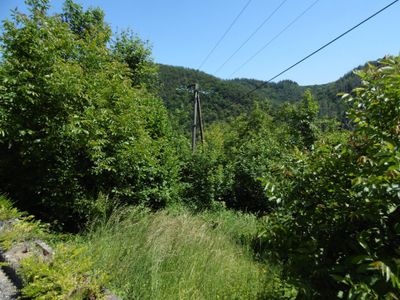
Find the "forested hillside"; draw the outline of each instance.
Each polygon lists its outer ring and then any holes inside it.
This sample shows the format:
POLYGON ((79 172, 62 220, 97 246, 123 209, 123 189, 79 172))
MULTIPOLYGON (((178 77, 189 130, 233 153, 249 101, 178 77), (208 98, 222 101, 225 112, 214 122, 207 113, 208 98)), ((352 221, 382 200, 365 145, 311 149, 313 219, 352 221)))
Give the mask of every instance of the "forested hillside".
POLYGON ((176 118, 179 123, 188 125, 191 117, 192 93, 189 87, 196 82, 200 84, 202 104, 206 123, 224 120, 242 113, 249 112, 255 102, 266 107, 271 105, 277 107, 286 102, 293 103, 299 101, 306 90, 311 90, 320 107, 320 115, 343 118, 346 106, 338 94, 349 92, 360 84, 359 78, 351 71, 336 81, 331 83, 308 86, 300 86, 295 81, 283 80, 276 83, 269 83, 248 96, 244 96, 251 90, 264 83, 263 81, 251 79, 243 79, 223 80, 203 72, 187 68, 164 65, 159 65, 160 89, 159 93, 172 116, 176 118))
POLYGON ((51 13, 48 0, 28 0, 26 13, 15 12, 2 25, 0 71, 0 257, 4 251, 22 253, 17 272, 23 283, 20 292, 23 299, 104 299, 109 290, 124 299, 400 299, 400 56, 389 56, 367 65, 333 83, 316 86, 302 87, 288 80, 270 84, 245 98, 241 96, 262 82, 241 79, 221 80, 201 72, 156 64, 146 43, 130 30, 113 35, 100 8, 85 9, 71 0, 66 0, 61 13, 51 13), (186 131, 192 110, 192 96, 188 84, 200 83, 206 121, 205 141, 192 150, 186 131), (29 248, 40 239, 47 241, 56 250, 45 258, 29 248), (343 127, 342 118, 348 119, 351 126, 343 127), (347 92, 340 100, 336 92, 347 92))

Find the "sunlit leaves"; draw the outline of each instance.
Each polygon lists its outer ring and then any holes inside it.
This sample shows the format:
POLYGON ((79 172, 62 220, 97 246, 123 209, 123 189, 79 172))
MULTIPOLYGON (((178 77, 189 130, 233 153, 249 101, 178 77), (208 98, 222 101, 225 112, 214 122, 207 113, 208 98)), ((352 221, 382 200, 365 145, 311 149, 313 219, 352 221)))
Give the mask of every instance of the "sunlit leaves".
MULTIPOLYGON (((33 16, 26 16, 16 12, 13 20, 5 22, 1 39, 4 51, 3 60, 0 66, 1 77, 0 88, 0 188, 27 208, 36 209, 48 218, 79 224, 80 217, 86 216, 88 207, 79 207, 80 200, 96 198, 99 193, 109 194, 124 202, 145 203, 154 207, 160 207, 171 201, 176 200, 178 163, 170 140, 171 132, 166 111, 161 101, 146 90, 146 85, 141 83, 148 69, 142 69, 142 77, 133 75, 126 62, 116 57, 108 47, 110 30, 104 21, 104 13, 98 9, 85 10, 71 1, 66 1, 62 15, 48 15, 47 1, 29 1, 33 16)), ((146 55, 138 56, 137 64, 142 65, 151 64, 149 60, 150 52, 137 37, 137 43, 146 55)))
POLYGON ((348 115, 353 123, 354 131, 347 140, 342 139, 340 147, 317 142, 317 147, 310 153, 302 172, 293 178, 293 187, 283 200, 281 210, 270 216, 267 224, 274 229, 264 232, 266 248, 278 250, 278 256, 285 261, 289 271, 311 286, 319 297, 336 297, 352 299, 398 299, 400 295, 398 280, 400 254, 399 250, 400 184, 400 136, 398 131, 400 114, 400 57, 388 57, 358 73, 363 81, 363 86, 355 90, 353 94, 343 96, 352 105, 348 115), (307 253, 302 250, 307 243, 314 243, 307 253))

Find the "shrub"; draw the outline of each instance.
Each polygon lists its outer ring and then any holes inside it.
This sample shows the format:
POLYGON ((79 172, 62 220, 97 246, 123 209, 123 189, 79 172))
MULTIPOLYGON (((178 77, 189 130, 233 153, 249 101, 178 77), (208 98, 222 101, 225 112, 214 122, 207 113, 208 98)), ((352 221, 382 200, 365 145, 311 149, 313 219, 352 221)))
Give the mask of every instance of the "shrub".
POLYGON ((102 299, 104 296, 104 285, 107 283, 108 279, 104 272, 95 269, 93 261, 90 257, 86 255, 89 250, 86 245, 80 245, 75 242, 68 243, 59 243, 55 249, 55 254, 51 261, 35 256, 29 257, 21 261, 21 268, 20 272, 25 284, 21 291, 22 296, 31 299, 102 299))
POLYGON ((400 188, 399 184, 400 164, 399 148, 400 140, 398 135, 400 98, 400 57, 389 57, 380 61, 378 66, 370 66, 359 74, 363 82, 363 87, 355 90, 353 95, 344 96, 353 104, 349 112, 355 127, 354 131, 345 144, 331 145, 318 143, 318 148, 302 161, 297 162, 300 170, 293 179, 293 183, 286 195, 277 211, 265 218, 264 247, 286 263, 286 270, 304 287, 303 292, 309 296, 326 298, 345 297, 350 298, 395 299, 400 295, 399 266, 399 247, 400 239, 399 222, 400 188))

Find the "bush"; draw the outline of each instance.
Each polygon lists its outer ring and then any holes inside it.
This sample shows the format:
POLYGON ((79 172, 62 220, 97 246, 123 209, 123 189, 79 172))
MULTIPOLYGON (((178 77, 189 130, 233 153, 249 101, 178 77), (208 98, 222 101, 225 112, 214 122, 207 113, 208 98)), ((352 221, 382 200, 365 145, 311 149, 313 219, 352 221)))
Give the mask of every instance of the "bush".
POLYGON ((25 284, 21 291, 22 296, 29 299, 102 299, 104 296, 104 286, 108 281, 107 275, 103 272, 93 268, 94 263, 92 259, 86 255, 89 250, 85 245, 80 245, 75 242, 59 243, 55 249, 55 254, 51 261, 34 256, 29 257, 22 260, 20 272, 25 284))
POLYGON ((209 127, 207 131, 206 142, 204 145, 198 145, 194 153, 188 154, 185 158, 186 161, 182 171, 182 179, 186 185, 183 197, 184 201, 191 207, 195 209, 207 209, 226 201, 226 196, 232 184, 232 171, 231 163, 227 162, 224 147, 226 133, 221 125, 216 124, 209 127))
POLYGON ((248 212, 265 213, 274 208, 264 190, 263 184, 261 179, 275 172, 276 165, 279 161, 287 159, 291 150, 289 143, 289 135, 286 128, 276 126, 272 117, 256 105, 249 114, 245 114, 233 119, 228 123, 214 124, 207 130, 206 143, 203 147, 199 147, 187 161, 182 178, 187 182, 186 196, 188 202, 198 207, 211 208, 215 203, 222 202, 227 207, 248 212))
POLYGON ((309 296, 326 298, 345 297, 351 299, 361 297, 396 299, 400 295, 399 264, 399 251, 400 236, 399 215, 400 195, 399 177, 400 171, 399 140, 400 74, 400 57, 390 57, 379 62, 379 66, 370 66, 359 74, 363 82, 363 87, 355 90, 354 95, 345 96, 353 105, 349 112, 356 128, 345 144, 331 145, 317 142, 318 148, 303 160, 297 162, 297 173, 289 190, 281 193, 286 195, 279 209, 265 219, 264 248, 285 262, 286 270, 304 287, 303 292, 309 296))
POLYGON ((256 105, 248 115, 241 116, 232 123, 231 129, 234 133, 226 143, 228 145, 227 150, 227 156, 233 165, 233 184, 227 200, 228 207, 262 214, 270 211, 274 208, 264 190, 261 178, 265 177, 274 172, 275 164, 284 159, 291 150, 291 146, 289 145, 288 134, 284 127, 277 126, 274 119, 266 112, 262 110, 256 105))

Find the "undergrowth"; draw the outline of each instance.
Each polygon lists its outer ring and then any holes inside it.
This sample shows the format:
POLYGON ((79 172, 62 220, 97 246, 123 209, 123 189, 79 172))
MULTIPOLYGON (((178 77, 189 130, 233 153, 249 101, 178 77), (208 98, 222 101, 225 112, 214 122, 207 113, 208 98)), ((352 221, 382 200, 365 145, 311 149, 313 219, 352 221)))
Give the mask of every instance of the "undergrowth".
POLYGON ((20 212, 14 207, 12 202, 3 195, 0 194, 0 221, 4 221, 21 217, 22 213, 20 212))
POLYGON ((22 295, 29 299, 104 299, 103 287, 107 282, 107 277, 104 272, 98 270, 93 267, 94 261, 86 254, 90 251, 87 246, 77 243, 68 242, 58 244, 55 249, 55 253, 54 257, 51 261, 42 259, 41 257, 32 256, 22 261, 21 272, 23 279, 26 284, 22 291, 22 295))
POLYGON ((0 200, 2 217, 13 217, 18 220, 0 234, 3 248, 9 248, 18 243, 39 238, 50 241, 54 249, 54 255, 49 259, 41 256, 33 255, 21 261, 20 273, 25 285, 22 291, 22 296, 29 299, 103 299, 105 286, 123 299, 293 299, 296 295, 296 290, 281 278, 279 268, 256 260, 251 248, 251 242, 257 232, 258 221, 255 216, 221 209, 194 214, 184 208, 176 207, 153 212, 143 207, 128 207, 116 209, 111 215, 106 215, 94 222, 85 234, 66 237, 51 234, 45 224, 25 216, 13 208, 11 203, 3 197, 0 200))
POLYGON ((79 238, 69 237, 63 234, 55 234, 50 232, 48 224, 35 220, 34 217, 18 211, 6 197, 0 195, 0 220, 2 224, 0 232, 0 242, 2 250, 13 250, 14 255, 19 255, 23 254, 23 258, 19 262, 20 266, 17 271, 22 278, 24 286, 21 290, 21 295, 23 299, 101 299, 103 296, 103 287, 107 282, 107 278, 104 272, 99 271, 93 268, 93 261, 87 254, 90 250, 87 245, 79 242, 79 238), (54 254, 49 256, 38 255, 32 248, 37 240, 41 240, 51 244, 54 248, 54 254), (21 245, 25 245, 23 251, 28 253, 19 253, 21 245))
POLYGON ((0 195, 0 220, 1 224, 0 237, 0 245, 3 250, 8 250, 12 245, 34 239, 49 239, 54 236, 48 230, 48 225, 37 220, 31 215, 21 212, 13 206, 13 203, 4 196, 0 195))

